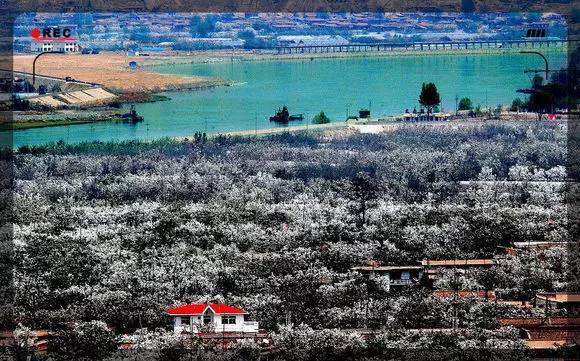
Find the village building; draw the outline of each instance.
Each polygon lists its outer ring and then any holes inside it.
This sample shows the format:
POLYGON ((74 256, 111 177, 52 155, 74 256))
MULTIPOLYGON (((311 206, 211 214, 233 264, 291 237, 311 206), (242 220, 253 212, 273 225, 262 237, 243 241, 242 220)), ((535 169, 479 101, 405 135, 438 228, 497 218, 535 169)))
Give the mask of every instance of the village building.
POLYGON ((494 290, 460 290, 456 291, 452 290, 434 290, 432 294, 437 297, 445 299, 479 299, 483 300, 496 301, 496 295, 494 290))
MULTIPOLYGON (((47 353, 48 349, 48 343, 49 339, 52 335, 51 331, 45 330, 31 330, 28 335, 28 338, 26 347, 32 352, 43 355, 47 353)), ((14 331, 10 330, 2 330, 0 333, 0 350, 9 348, 14 346, 14 344, 16 341, 16 336, 14 331)))
POLYGON ((42 38, 32 39, 31 46, 31 52, 39 52, 56 51, 60 52, 71 53, 78 52, 80 48, 76 39, 72 37, 67 38, 58 39, 48 38, 42 38))
POLYGON ((558 310, 564 309, 571 315, 580 315, 580 293, 576 292, 546 292, 536 294, 534 301, 534 306, 545 309, 547 315, 558 310))
POLYGON ((500 299, 496 297, 495 302, 495 303, 499 304, 508 305, 521 308, 524 309, 528 309, 533 307, 532 303, 526 300, 514 300, 500 299))
POLYGON ((568 346, 580 343, 580 318, 568 317, 536 317, 532 318, 521 317, 517 318, 500 318, 496 321, 503 327, 509 326, 518 328, 520 331, 520 337, 526 341, 528 347, 535 350, 545 350, 556 349, 563 346, 568 346))
POLYGON ((174 331, 178 333, 187 332, 198 334, 203 333, 241 333, 239 334, 252 333, 254 334, 259 332, 258 321, 245 321, 246 312, 239 308, 223 304, 187 304, 175 307, 166 310, 168 314, 173 317, 174 331))
POLYGON ((523 250, 530 251, 535 251, 539 252, 557 248, 571 247, 573 242, 565 242, 543 241, 527 241, 525 242, 513 242, 513 245, 509 247, 499 247, 504 249, 505 254, 515 256, 519 253, 518 252, 523 250))
POLYGON ((369 278, 376 281, 384 291, 389 291, 393 287, 411 286, 419 283, 423 274, 423 266, 388 266, 372 265, 355 267, 352 270, 360 273, 367 274, 369 278))
POLYGON ((451 119, 452 115, 449 113, 438 112, 429 114, 423 113, 410 113, 406 112, 401 116, 404 121, 447 121, 451 119))
POLYGON ((277 37, 278 43, 282 46, 335 46, 348 45, 349 41, 341 36, 323 35, 282 35, 277 37))
POLYGON ((470 270, 489 268, 495 264, 495 259, 457 259, 455 260, 424 260, 420 261, 423 268, 424 268, 424 272, 431 286, 432 286, 435 281, 441 278, 442 273, 446 271, 455 271, 460 273, 464 273, 470 270))

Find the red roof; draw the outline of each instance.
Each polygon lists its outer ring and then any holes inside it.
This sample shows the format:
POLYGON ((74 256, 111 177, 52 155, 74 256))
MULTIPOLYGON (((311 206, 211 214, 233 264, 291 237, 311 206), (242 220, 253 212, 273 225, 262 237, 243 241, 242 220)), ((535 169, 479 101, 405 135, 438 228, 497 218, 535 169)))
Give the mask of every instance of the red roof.
POLYGON ((223 304, 187 304, 175 307, 174 307, 167 310, 167 313, 171 315, 200 315, 204 313, 208 307, 210 309, 216 314, 246 314, 245 310, 231 306, 223 304))
POLYGON ((33 38, 32 41, 35 42, 75 42, 78 40, 72 37, 55 38, 49 37, 39 37, 37 38, 33 38))
MULTIPOLYGON (((482 290, 476 291, 464 290, 460 290, 456 292, 449 290, 434 290, 432 295, 442 298, 452 298, 456 296, 459 298, 482 298, 482 299, 486 297, 486 291, 482 290)), ((487 290, 487 298, 491 300, 495 300, 495 292, 492 290, 487 290)))
POLYGON ((580 317, 547 317, 549 318, 541 317, 520 317, 516 318, 498 318, 497 320, 501 326, 505 326, 524 327, 527 329, 536 328, 543 326, 580 326, 580 317))

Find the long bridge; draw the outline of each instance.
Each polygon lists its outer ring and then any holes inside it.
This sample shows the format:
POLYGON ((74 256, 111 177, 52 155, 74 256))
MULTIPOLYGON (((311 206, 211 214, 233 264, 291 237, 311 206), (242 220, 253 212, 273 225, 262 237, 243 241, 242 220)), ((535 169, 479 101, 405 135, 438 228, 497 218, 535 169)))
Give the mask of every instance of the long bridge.
MULTIPOLYGON (((379 52, 383 51, 412 50, 422 51, 437 50, 484 49, 513 48, 538 48, 565 47, 571 41, 564 39, 523 39, 519 40, 486 40, 438 42, 387 43, 357 43, 342 45, 305 45, 283 46, 275 47, 276 53, 281 54, 324 53, 349 52, 370 52, 374 51, 379 52)), ((575 43, 579 40, 574 40, 575 43)))

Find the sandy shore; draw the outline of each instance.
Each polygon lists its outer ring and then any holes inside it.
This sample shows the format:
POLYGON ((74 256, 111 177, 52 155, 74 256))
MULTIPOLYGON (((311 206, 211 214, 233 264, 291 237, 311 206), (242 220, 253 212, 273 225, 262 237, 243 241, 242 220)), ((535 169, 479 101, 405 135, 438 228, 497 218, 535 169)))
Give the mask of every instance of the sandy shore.
MULTIPOLYGON (((415 122, 403 121, 394 117, 376 120, 358 119, 352 119, 347 122, 343 121, 336 121, 324 124, 314 124, 292 125, 285 127, 281 127, 225 132, 211 133, 207 135, 211 138, 221 136, 243 137, 250 136, 263 136, 290 132, 315 131, 336 131, 343 130, 348 132, 373 133, 388 133, 404 127, 422 127, 426 126, 441 127, 476 126, 486 122, 500 121, 513 122, 527 122, 532 121, 537 122, 537 115, 534 113, 526 113, 504 112, 500 118, 485 116, 474 118, 461 117, 445 121, 427 121, 415 122)), ((174 137, 174 139, 182 141, 194 139, 194 135, 183 137, 174 137)), ((556 121, 562 125, 567 123, 567 118, 556 121)))
MULTIPOLYGON (((63 78, 69 76, 77 80, 100 84, 108 89, 119 92, 158 92, 170 90, 195 89, 226 85, 232 84, 229 80, 196 76, 183 76, 164 74, 158 74, 142 68, 133 71, 128 68, 128 63, 135 60, 139 65, 155 63, 155 60, 144 57, 129 57, 123 54, 111 53, 103 53, 92 55, 71 54, 63 55, 45 55, 37 61, 36 70, 38 74, 46 75, 63 78)), ((35 55, 14 55, 14 70, 19 71, 32 72, 32 66, 35 55)))

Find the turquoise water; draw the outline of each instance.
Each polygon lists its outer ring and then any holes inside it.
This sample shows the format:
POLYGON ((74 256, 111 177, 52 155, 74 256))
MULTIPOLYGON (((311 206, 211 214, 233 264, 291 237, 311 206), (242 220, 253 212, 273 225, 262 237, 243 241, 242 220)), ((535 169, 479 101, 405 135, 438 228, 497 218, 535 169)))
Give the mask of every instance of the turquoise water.
MULTIPOLYGON (((418 107, 417 101, 422 82, 435 82, 442 96, 443 110, 454 111, 456 97, 470 97, 474 105, 493 106, 510 103, 514 98, 523 95, 515 93, 516 89, 529 86, 532 76, 522 73, 527 68, 543 69, 543 61, 537 56, 514 54, 491 55, 443 55, 402 57, 298 60, 258 62, 231 62, 158 66, 154 70, 161 73, 210 76, 239 81, 235 86, 196 91, 165 93, 172 99, 168 101, 135 105, 137 110, 145 118, 144 122, 134 125, 118 123, 99 123, 14 131, 14 146, 38 144, 63 140, 68 143, 96 140, 153 139, 168 136, 189 136, 198 131, 213 133, 229 131, 269 128, 279 126, 268 119, 279 106, 287 105, 291 113, 304 113, 307 118, 303 121, 291 122, 291 126, 305 123, 322 110, 334 121, 344 121, 347 114, 354 115, 361 108, 370 108, 373 117, 400 114, 407 108, 418 107)), ((551 69, 564 67, 566 61, 566 52, 553 52, 547 54, 551 69)))

